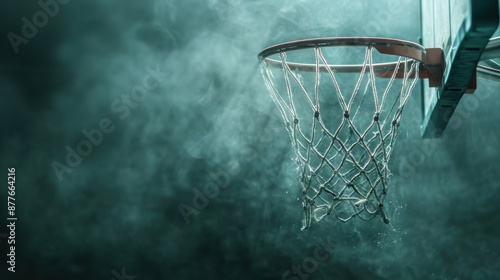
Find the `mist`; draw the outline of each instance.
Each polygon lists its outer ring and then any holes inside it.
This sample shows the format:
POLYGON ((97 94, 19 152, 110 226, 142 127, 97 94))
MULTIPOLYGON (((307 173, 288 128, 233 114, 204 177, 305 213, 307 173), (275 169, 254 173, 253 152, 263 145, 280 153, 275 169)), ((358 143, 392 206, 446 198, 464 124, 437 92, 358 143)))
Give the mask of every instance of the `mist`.
MULTIPOLYGON (((256 55, 265 47, 288 40, 332 36, 357 36, 388 37, 419 42, 421 33, 419 1, 327 1, 159 0, 107 2, 95 1, 60 1, 58 10, 29 38, 23 35, 23 16, 32 22, 34 14, 44 9, 35 1, 2 2, 0 82, 1 152, 2 180, 7 181, 7 168, 16 168, 16 273, 9 272, 2 264, 2 279, 134 279, 208 279, 493 279, 500 275, 498 214, 500 138, 498 81, 479 79, 477 92, 463 98, 444 135, 438 139, 421 139, 419 130, 422 119, 421 84, 417 86, 406 108, 390 164, 391 173, 387 200, 389 226, 380 220, 342 222, 328 218, 301 232, 302 213, 301 194, 294 154, 283 121, 264 84, 256 55), (7 34, 14 33, 26 39, 13 45, 7 34)), ((6 239, 1 239, 2 261, 9 252, 6 239)), ((7 205, 2 203, 2 217, 7 217, 7 205)))

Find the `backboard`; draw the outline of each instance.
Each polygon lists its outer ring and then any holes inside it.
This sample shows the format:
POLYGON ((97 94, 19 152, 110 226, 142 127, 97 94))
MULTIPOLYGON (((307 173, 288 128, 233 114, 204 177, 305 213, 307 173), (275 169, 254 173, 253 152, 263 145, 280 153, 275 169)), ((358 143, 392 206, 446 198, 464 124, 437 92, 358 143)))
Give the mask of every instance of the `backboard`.
POLYGON ((446 126, 463 94, 471 93, 475 90, 476 82, 476 67, 486 46, 498 27, 499 0, 483 0, 479 1, 465 0, 421 0, 422 45, 427 48, 440 48, 444 51, 445 67, 441 87, 429 87, 428 80, 423 80, 422 92, 423 90, 423 114, 422 133, 424 137, 437 137, 442 133, 446 126))

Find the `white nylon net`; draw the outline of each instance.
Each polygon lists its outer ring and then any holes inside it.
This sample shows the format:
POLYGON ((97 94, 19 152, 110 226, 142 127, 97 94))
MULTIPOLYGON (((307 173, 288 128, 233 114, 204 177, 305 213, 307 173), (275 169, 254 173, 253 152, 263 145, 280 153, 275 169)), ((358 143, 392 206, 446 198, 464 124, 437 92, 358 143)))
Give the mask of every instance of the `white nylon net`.
POLYGON ((391 78, 379 78, 375 76, 373 57, 373 47, 363 46, 364 58, 360 73, 349 73, 350 79, 344 78, 335 67, 330 67, 323 49, 319 47, 305 50, 310 52, 314 51, 315 64, 307 79, 307 73, 291 67, 287 60, 287 52, 279 53, 280 67, 272 66, 264 59, 261 64, 266 85, 283 118, 296 155, 303 199, 303 230, 309 227, 313 218, 318 221, 331 214, 341 221, 345 222, 357 217, 363 220, 370 220, 379 214, 386 224, 389 221, 382 207, 387 190, 387 180, 389 176, 388 162, 394 145, 403 109, 418 79, 419 62, 400 56, 391 78), (405 76, 401 79, 396 79, 396 73, 403 70, 405 76))

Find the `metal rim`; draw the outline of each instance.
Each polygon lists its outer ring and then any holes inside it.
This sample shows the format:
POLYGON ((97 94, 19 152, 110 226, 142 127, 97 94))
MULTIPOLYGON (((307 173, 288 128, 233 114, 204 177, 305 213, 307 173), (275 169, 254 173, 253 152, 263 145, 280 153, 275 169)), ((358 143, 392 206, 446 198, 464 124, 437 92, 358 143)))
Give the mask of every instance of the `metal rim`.
MULTIPOLYGON (((270 56, 291 51, 298 50, 316 48, 345 46, 350 47, 360 46, 365 47, 371 46, 376 49, 379 53, 390 55, 410 58, 410 63, 416 60, 422 62, 424 62, 434 55, 429 56, 427 49, 420 45, 413 42, 389 38, 375 37, 332 37, 328 38, 319 38, 291 41, 267 47, 258 54, 259 61, 270 67, 278 68, 282 67, 281 60, 272 59, 270 56)), ((361 64, 351 64, 337 65, 331 64, 329 65, 319 65, 319 71, 322 72, 330 71, 346 73, 359 72, 364 66, 361 64)), ((384 63, 375 63, 371 66, 378 77, 390 77, 393 70, 397 67, 398 61, 384 63)), ((286 61, 287 65, 292 69, 309 72, 316 71, 316 65, 308 63, 301 63, 286 61)), ((427 77, 426 73, 422 73, 422 78, 427 77)), ((398 77, 402 77, 402 73, 398 73, 398 77)))
POLYGON ((259 60, 262 61, 272 55, 290 51, 303 49, 323 47, 348 46, 372 46, 382 53, 387 54, 412 58, 423 62, 425 58, 426 49, 422 46, 416 43, 408 41, 389 38, 375 37, 331 37, 329 38, 318 38, 292 41, 286 42, 268 47, 261 51, 258 55, 259 60))

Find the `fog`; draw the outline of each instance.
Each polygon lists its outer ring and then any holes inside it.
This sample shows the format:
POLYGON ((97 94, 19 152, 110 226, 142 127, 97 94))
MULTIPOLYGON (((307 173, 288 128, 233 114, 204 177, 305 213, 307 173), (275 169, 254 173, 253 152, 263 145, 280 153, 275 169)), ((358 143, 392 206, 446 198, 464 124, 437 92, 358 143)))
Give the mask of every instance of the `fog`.
MULTIPOLYGON (((164 0, 128 1, 59 1, 58 10, 28 38, 23 35, 23 16, 32 22, 34 14, 44 9, 33 0, 2 3, 0 82, 1 154, 2 180, 7 181, 7 168, 16 168, 16 273, 9 272, 3 260, 2 279, 133 279, 191 279, 492 279, 500 275, 498 204, 500 173, 500 136, 498 82, 480 78, 476 93, 464 97, 441 139, 421 139, 421 85, 417 86, 406 108, 390 164, 391 173, 387 198, 389 226, 380 220, 342 222, 328 218, 301 232, 302 209, 300 187, 294 155, 281 117, 266 88, 256 55, 264 47, 288 40, 329 36, 370 36, 389 37, 418 42, 421 35, 419 1, 322 1, 164 0), (13 45, 8 35, 12 32, 26 39, 13 45)), ((2 261, 9 252, 6 239, 1 239, 2 261)), ((7 217, 7 206, 2 204, 2 217, 7 217)))

